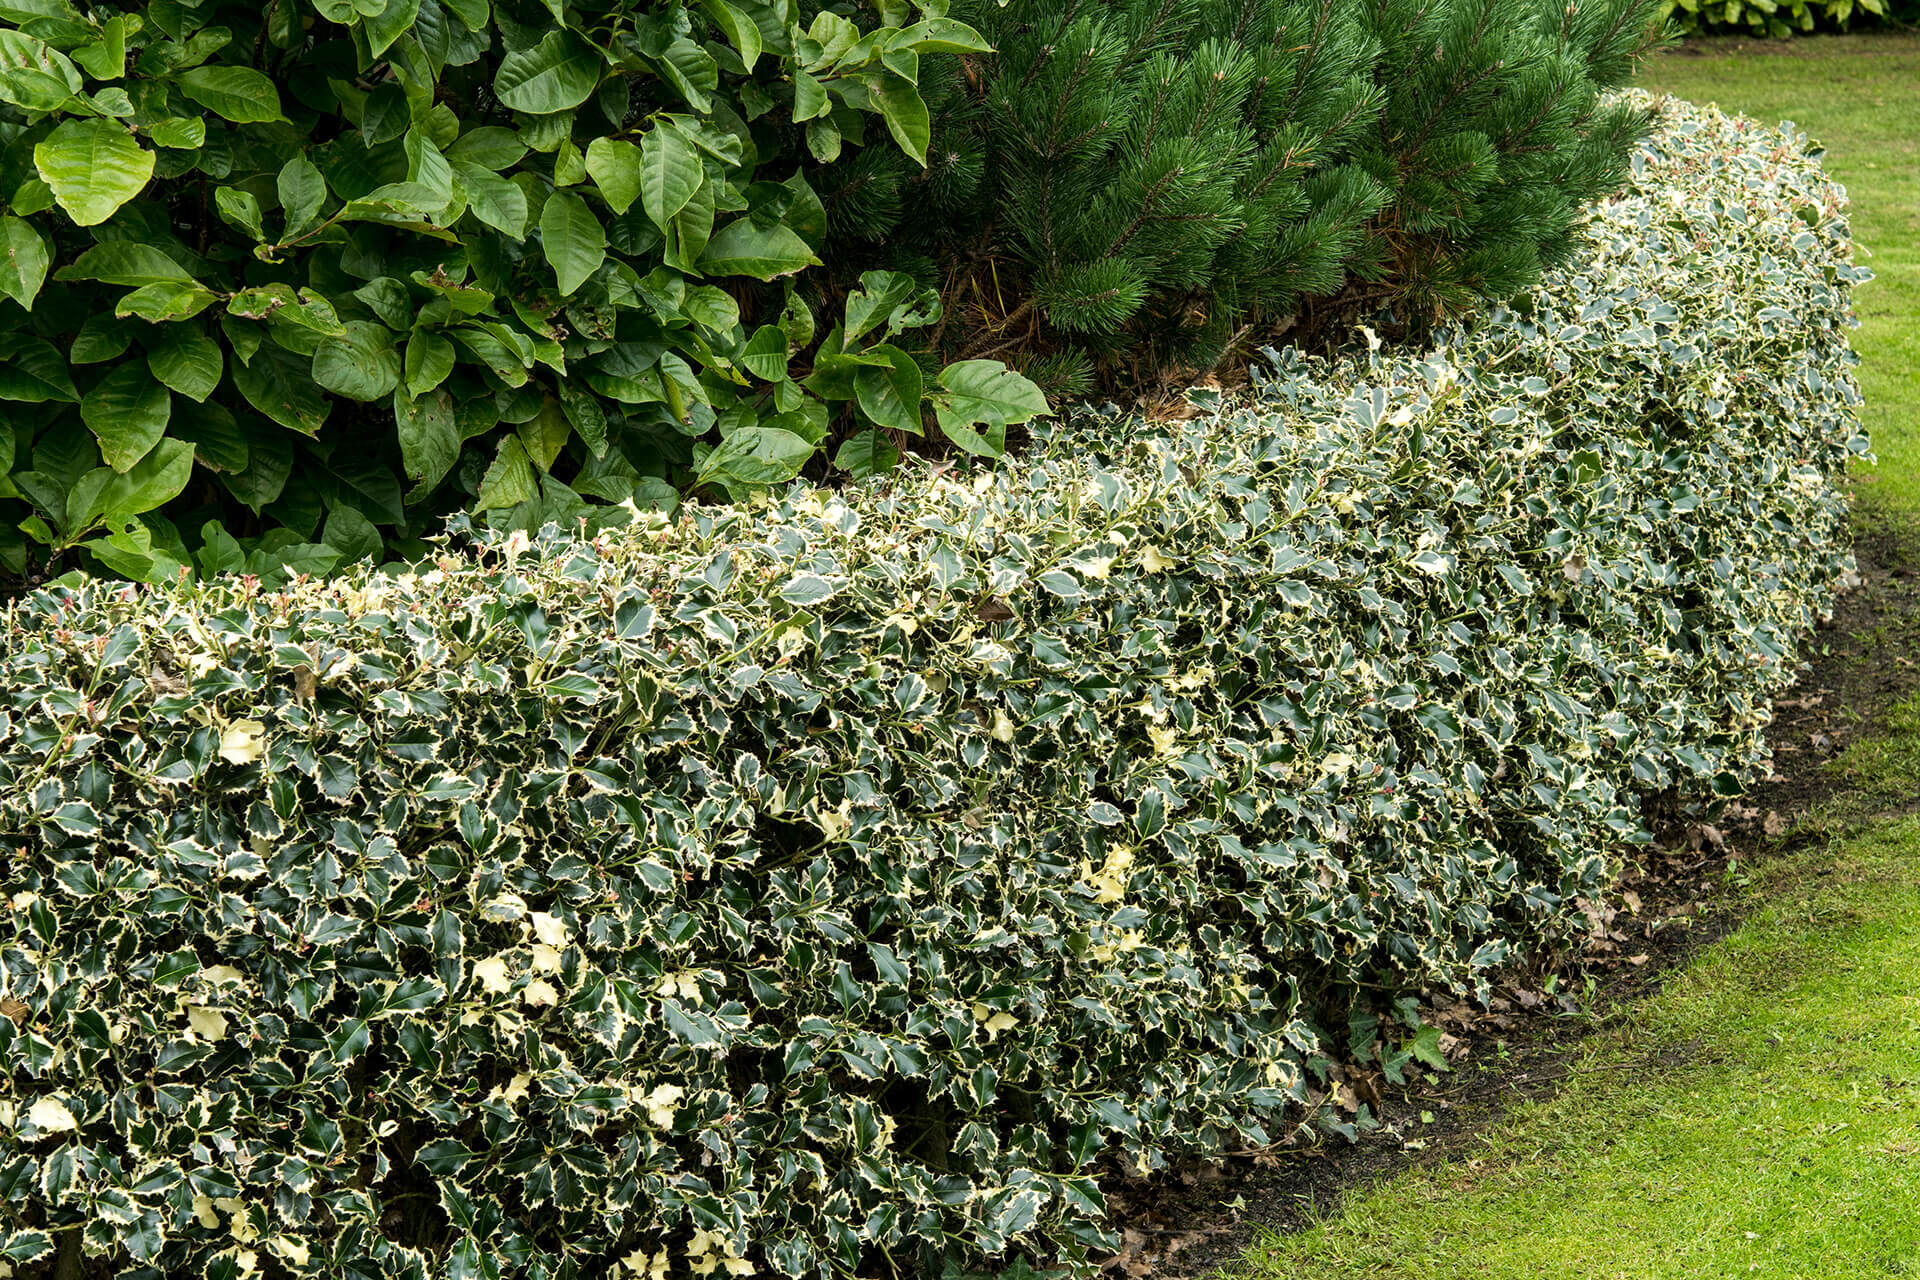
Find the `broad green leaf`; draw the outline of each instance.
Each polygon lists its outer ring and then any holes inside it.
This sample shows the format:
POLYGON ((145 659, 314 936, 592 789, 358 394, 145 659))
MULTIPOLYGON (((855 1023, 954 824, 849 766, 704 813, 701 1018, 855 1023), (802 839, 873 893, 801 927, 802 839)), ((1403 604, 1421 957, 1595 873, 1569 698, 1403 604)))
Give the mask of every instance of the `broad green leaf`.
POLYGON ((652 63, 664 79, 673 84, 694 111, 705 114, 712 108, 711 96, 718 88, 718 66, 711 54, 694 41, 681 35, 671 42, 660 55, 652 59, 652 63))
POLYGON ((559 386, 559 396, 562 409, 573 429, 586 443, 596 458, 604 457, 608 453, 607 438, 607 422, 604 409, 595 397, 575 385, 571 380, 563 379, 559 386))
POLYGON ((1006 425, 1002 423, 989 423, 956 415, 944 406, 935 405, 936 421, 947 439, 966 452, 988 458, 998 458, 1004 454, 1006 425))
POLYGON ((641 149, 631 143, 602 136, 594 138, 589 144, 585 156, 585 167, 602 196, 615 213, 625 213, 641 194, 641 149))
POLYGON ((53 400, 77 403, 81 398, 72 381, 66 359, 49 343, 20 334, 0 335, 0 399, 24 403, 38 403, 53 400))
POLYGON ((992 52, 992 46, 980 33, 967 24, 944 17, 932 17, 901 29, 888 40, 889 49, 912 49, 924 54, 939 53, 992 52))
POLYGON ((316 434, 329 416, 331 403, 311 377, 311 359, 303 358, 272 343, 265 343, 245 364, 235 360, 230 366, 230 376, 242 394, 255 408, 283 426, 308 435, 316 434))
POLYGON ((702 285, 689 290, 681 309, 685 316, 717 334, 730 335, 740 322, 739 304, 732 296, 716 286, 702 285))
POLYGON ((808 122, 806 129, 806 139, 810 153, 822 164, 831 164, 838 159, 842 151, 843 139, 838 126, 830 119, 820 119, 808 122))
POLYGON ((833 107, 825 88, 819 80, 805 71, 797 69, 793 72, 794 92, 795 97, 792 118, 795 123, 804 123, 828 116, 833 107))
POLYGON ((516 184, 479 165, 462 160, 452 162, 452 168, 467 196, 468 211, 477 219, 516 240, 523 239, 528 213, 526 195, 516 184))
POLYGON ((367 40, 369 54, 376 59, 381 57, 401 35, 414 25, 421 9, 421 0, 387 0, 379 12, 367 16, 361 25, 367 40))
POLYGON ((666 238, 671 248, 668 259, 670 264, 689 272, 698 272, 698 259, 710 240, 716 213, 715 183, 702 183, 688 202, 672 220, 672 227, 666 238))
POLYGON ((899 463, 900 453, 880 430, 868 430, 849 438, 840 448, 835 457, 835 464, 850 473, 855 479, 864 479, 890 470, 899 463))
POLYGON ((571 425, 556 399, 547 398, 542 401, 541 409, 529 420, 518 425, 516 430, 533 464, 542 472, 550 471, 571 435, 571 425))
POLYGON ((204 119, 196 117, 175 117, 162 120, 150 127, 149 133, 156 146, 172 149, 196 150, 205 144, 206 128, 204 119))
POLYGON ((51 190, 56 201, 79 226, 98 225, 144 189, 155 168, 154 154, 141 148, 123 125, 99 118, 62 121, 46 139, 36 144, 33 153, 36 170, 51 190))
POLYGON ((481 126, 459 136, 445 151, 449 161, 473 164, 495 173, 514 167, 529 150, 517 131, 499 126, 481 126))
POLYGON ((159 585, 173 579, 184 566, 162 547, 155 547, 151 530, 143 523, 130 518, 105 537, 88 541, 81 544, 111 572, 127 579, 159 585))
POLYGON ((763 47, 762 35, 755 21, 727 0, 700 0, 701 6, 721 29, 738 54, 746 70, 751 72, 763 47))
POLYGON ((1439 1026, 1424 1026, 1407 1042, 1405 1047, 1412 1057, 1435 1071, 1446 1072, 1451 1071, 1451 1066, 1440 1047, 1442 1032, 1439 1026))
POLYGON ((509 435, 502 438, 495 459, 483 477, 474 509, 476 514, 492 509, 513 507, 534 497, 537 490, 531 463, 524 446, 517 436, 509 435))
POLYGON ((160 249, 131 240, 113 240, 96 245, 56 272, 56 280, 95 280, 103 283, 133 287, 169 282, 190 283, 193 278, 186 268, 160 249))
POLYGON ((0 216, 0 294, 13 299, 23 308, 30 310, 47 274, 50 260, 46 242, 32 225, 19 217, 0 216))
POLYGON ((126 473, 164 436, 171 409, 171 395, 141 363, 122 363, 85 394, 81 404, 82 419, 98 440, 103 458, 115 472, 126 473))
POLYGON ((918 435, 922 433, 921 406, 923 379, 919 367, 906 351, 891 345, 883 345, 868 350, 868 355, 886 355, 891 363, 884 367, 864 366, 854 372, 855 399, 861 410, 875 424, 918 435))
POLYGON ((187 440, 195 446, 196 463, 216 472, 239 473, 249 468, 253 453, 248 430, 217 402, 175 416, 169 424, 168 437, 187 440))
POLYGON ((385 546, 384 539, 373 522, 353 506, 343 504, 334 507, 328 515, 321 541, 339 554, 335 566, 350 564, 378 556, 385 546))
POLYGON ((235 498, 256 513, 280 497, 291 474, 294 456, 290 441, 284 431, 254 419, 241 425, 247 439, 248 457, 245 467, 237 473, 221 474, 221 482, 235 498))
POLYGON ((780 319, 777 323, 792 347, 804 349, 811 344, 816 334, 816 320, 810 306, 789 284, 780 319))
POLYGON ((871 101, 881 114, 896 142, 906 154, 924 167, 930 138, 930 119, 928 109, 914 83, 892 72, 882 72, 866 77, 871 101))
POLYGON ((199 284, 169 281, 142 286, 123 296, 116 304, 114 315, 121 318, 136 317, 154 323, 161 323, 189 319, 218 300, 217 295, 199 284))
POLYGON ((552 181, 556 187, 576 186, 586 181, 587 175, 583 151, 569 138, 563 141, 554 155, 552 181))
MULTIPOLYGON (((60 110, 83 86, 82 78, 71 60, 39 39, 22 31, 0 28, 0 100, 30 112, 48 113, 60 110)), ((14 16, 5 15, 0 21, 15 22, 14 16)))
POLYGON ((346 322, 343 335, 323 339, 313 353, 312 378, 320 387, 351 399, 365 402, 384 399, 395 392, 401 377, 401 358, 395 347, 395 334, 383 325, 362 321, 346 322))
POLYGON ((539 220, 543 254, 555 272, 561 295, 572 295, 605 261, 605 231, 584 200, 570 192, 560 191, 549 198, 539 220))
POLYGON ((283 120, 279 97, 272 80, 260 72, 247 67, 231 66, 201 66, 179 73, 173 81, 189 99, 227 120, 239 123, 263 123, 283 120))
POLYGON ((403 146, 408 162, 407 182, 434 193, 421 204, 422 209, 437 210, 442 209, 451 198, 452 169, 449 163, 422 130, 415 128, 406 133, 403 146))
POLYGON ((96 80, 120 80, 126 73, 126 39, 128 18, 124 15, 116 15, 101 22, 101 38, 74 51, 73 60, 96 80))
POLYGON ((456 356, 452 343, 438 334, 424 329, 415 329, 408 340, 404 357, 403 372, 408 392, 414 397, 421 397, 440 385, 453 370, 456 356))
POLYGON ((409 478, 416 482, 406 501, 418 501, 432 492, 459 458, 462 441, 457 425, 452 397, 443 389, 436 389, 418 397, 397 394, 394 399, 394 410, 403 463, 409 478))
POLYGON ((445 6, 468 31, 479 33, 486 30, 490 15, 490 7, 489 0, 445 0, 445 6))
POLYGON ((786 336, 777 325, 764 325, 758 328, 735 361, 755 377, 768 382, 778 382, 786 377, 789 365, 789 347, 786 336))
POLYGON ((315 222, 326 200, 327 188, 324 176, 304 155, 299 155, 286 163, 277 176, 276 185, 284 219, 282 239, 298 235, 315 222))
POLYGON ((184 440, 162 439, 150 452, 123 474, 116 475, 109 481, 98 500, 102 513, 110 523, 118 523, 162 506, 184 490, 192 473, 195 446, 184 440))
POLYGON ((949 365, 939 374, 939 384, 952 393, 947 408, 956 419, 966 423, 988 423, 1002 426, 1024 422, 1051 412, 1044 395, 1034 383, 994 360, 970 360, 949 365))
POLYGON ((271 319, 329 336, 342 336, 345 331, 331 302, 310 288, 297 289, 287 283, 276 283, 243 289, 228 299, 228 313, 241 318, 262 320, 271 319))
POLYGON ((538 116, 577 108, 591 96, 598 83, 604 63, 602 52, 572 31, 558 30, 550 32, 532 48, 508 54, 502 59, 494 80, 494 91, 503 106, 538 116))
POLYGON ((255 241, 264 241, 266 237, 262 225, 262 213, 257 199, 249 192, 231 187, 220 187, 214 192, 216 210, 223 220, 245 233, 255 241))
POLYGON ((707 179, 703 164, 678 130, 668 127, 656 127, 644 137, 641 144, 640 194, 644 210, 655 225, 665 231, 699 191, 707 179))
POLYGON ((814 444, 790 432, 763 426, 749 426, 733 432, 714 449, 700 469, 696 484, 714 483, 730 488, 761 486, 782 483, 793 478, 815 451, 814 444))
POLYGON ((701 271, 715 275, 744 275, 768 281, 821 263, 807 243, 785 225, 762 227, 749 218, 741 216, 719 230, 705 247, 698 264, 701 271))
POLYGON ((74 338, 68 350, 68 357, 72 364, 102 363, 119 357, 132 343, 134 326, 117 317, 96 313, 88 318, 74 338))
POLYGON ((527 381, 531 356, 511 346, 497 334, 476 326, 463 326, 449 331, 446 335, 459 345, 465 348, 490 369, 493 374, 510 387, 524 386, 527 381))
POLYGON ((221 346, 196 327, 176 325, 169 327, 148 353, 148 366, 155 377, 166 386, 195 401, 205 401, 218 385, 223 371, 224 363, 221 346))
POLYGON ((850 292, 845 303, 844 340, 850 344, 887 320, 900 308, 913 299, 920 290, 912 277, 900 272, 870 271, 862 273, 860 287, 850 292))

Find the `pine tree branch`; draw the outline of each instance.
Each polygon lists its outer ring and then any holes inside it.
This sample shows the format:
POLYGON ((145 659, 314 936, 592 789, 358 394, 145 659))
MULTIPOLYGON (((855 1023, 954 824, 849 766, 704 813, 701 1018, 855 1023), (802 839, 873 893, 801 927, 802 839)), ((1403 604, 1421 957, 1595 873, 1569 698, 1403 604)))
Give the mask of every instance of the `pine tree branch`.
POLYGON ((1410 157, 1416 154, 1442 116, 1456 101, 1491 75, 1505 68, 1505 61, 1501 59, 1486 65, 1476 74, 1463 83, 1458 82, 1430 113, 1419 131, 1403 150, 1410 157))

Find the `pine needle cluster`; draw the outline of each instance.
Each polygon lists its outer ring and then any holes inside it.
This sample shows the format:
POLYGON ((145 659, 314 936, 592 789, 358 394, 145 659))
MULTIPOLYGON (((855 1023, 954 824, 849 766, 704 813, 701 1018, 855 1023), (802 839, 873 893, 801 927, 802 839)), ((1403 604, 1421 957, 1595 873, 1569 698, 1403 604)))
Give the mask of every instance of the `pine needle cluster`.
POLYGON ((941 339, 955 350, 1038 363, 1069 389, 1095 371, 1196 370, 1307 315, 1380 315, 1413 331, 1481 299, 1513 296, 1569 251, 1583 208, 1618 185, 1645 113, 1608 98, 1659 34, 1657 0, 955 0, 951 14, 977 27, 995 47, 922 77, 933 125, 924 171, 881 148, 863 148, 822 185, 836 233, 882 244, 885 257, 942 288, 951 314, 941 339))

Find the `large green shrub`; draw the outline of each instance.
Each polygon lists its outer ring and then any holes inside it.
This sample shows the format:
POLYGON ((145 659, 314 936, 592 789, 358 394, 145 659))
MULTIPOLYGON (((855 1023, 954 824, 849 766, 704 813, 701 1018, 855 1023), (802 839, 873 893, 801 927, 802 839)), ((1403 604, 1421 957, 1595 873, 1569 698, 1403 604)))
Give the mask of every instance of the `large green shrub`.
POLYGON ((816 449, 841 436, 848 465, 873 470, 893 453, 878 428, 918 433, 925 412, 968 448, 997 449, 1005 427, 1045 408, 1034 388, 991 362, 921 370, 897 339, 939 318, 937 298, 885 273, 839 284, 820 314, 780 284, 817 265, 826 226, 802 138, 824 132, 919 157, 927 144, 926 110, 914 85, 922 63, 985 46, 937 0, 842 12, 792 0, 539 4, 524 0, 159 0, 137 7, 23 0, 0 14, 0 568, 69 563, 77 549, 116 573, 159 581, 190 565, 209 571, 316 572, 384 551, 414 552, 449 510, 468 509, 520 527, 608 516, 585 501, 670 507, 687 484, 731 492, 791 478, 816 449))
POLYGON ((1778 39, 1822 29, 1841 30, 1883 22, 1912 25, 1920 21, 1920 4, 1913 0, 1662 0, 1663 13, 1678 29, 1688 34, 1747 34, 1778 39))
POLYGON ((969 322, 950 328, 957 351, 1077 348, 1149 377, 1172 360, 1211 362, 1237 333, 1291 318, 1305 302, 1357 286, 1366 312, 1387 304, 1417 323, 1482 296, 1512 296, 1570 250, 1573 226, 1593 199, 1615 188, 1644 114, 1601 93, 1628 80, 1636 57, 1657 35, 1656 0, 1117 0, 957 0, 952 13, 977 26, 994 47, 929 80, 933 141, 925 171, 870 150, 822 179, 831 222, 846 235, 910 243, 934 263, 969 322))
POLYGON ((1608 854, 1640 833, 1636 791, 1733 786, 1762 755, 1767 696, 1794 676, 1794 646, 1847 566, 1840 474, 1857 438, 1844 203, 1800 140, 1678 107, 1637 163, 1639 191, 1597 215, 1592 248, 1512 312, 1423 356, 1282 365, 1244 408, 1174 426, 1083 414, 1014 466, 918 474, 837 494, 797 488, 769 507, 698 507, 587 540, 513 534, 403 577, 46 589, 7 610, 0 637, 0 1253, 20 1279, 87 1274, 328 1277, 931 1274, 986 1258, 1085 1261, 1110 1241, 1097 1177, 1112 1159, 1151 1169, 1168 1153, 1271 1140, 1321 1089, 1326 1052, 1374 1052, 1393 1070, 1405 1032, 1366 1036, 1377 998, 1475 986, 1605 879, 1608 854))

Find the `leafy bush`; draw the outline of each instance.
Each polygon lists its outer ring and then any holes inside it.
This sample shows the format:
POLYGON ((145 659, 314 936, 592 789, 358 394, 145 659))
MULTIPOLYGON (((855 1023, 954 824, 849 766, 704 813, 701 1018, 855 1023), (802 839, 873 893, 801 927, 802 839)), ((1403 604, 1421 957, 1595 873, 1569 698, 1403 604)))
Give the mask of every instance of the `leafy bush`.
MULTIPOLYGON (((1386 996, 1472 988, 1607 877, 1607 853, 1640 835, 1636 792, 1680 786, 1729 791, 1763 755, 1768 696, 1795 674, 1794 646, 1847 566, 1840 473, 1858 438, 1844 202, 1800 139, 1677 107, 1635 162, 1636 192, 1595 216, 1592 247, 1526 300, 1425 355, 1282 364, 1248 404, 1180 425, 1083 414, 1017 465, 663 516, 597 538, 497 536, 416 576, 46 589, 11 606, 0 634, 0 835, 8 847, 0 937, 0 1252, 20 1278, 96 1263, 134 1275, 455 1276, 931 1273, 984 1258, 1086 1261, 1109 1243, 1097 1177, 1112 1159, 1151 1169, 1169 1153, 1268 1140, 1386 996)), ((1396 1069, 1402 1032, 1352 1041, 1396 1069)))
POLYGON ((1661 0, 1665 18, 1686 34, 1717 34, 1735 32, 1779 39, 1818 29, 1840 29, 1888 21, 1911 23, 1920 22, 1920 7, 1911 0, 1661 0))
POLYGON ((1211 362, 1242 327, 1289 318, 1304 302, 1361 282, 1368 310, 1389 301, 1412 319, 1524 289, 1570 249, 1572 227, 1591 200, 1616 188, 1645 115, 1601 91, 1624 83, 1655 33, 1656 0, 1391 0, 1373 5, 1327 0, 958 0, 952 12, 978 27, 995 49, 932 73, 933 140, 925 173, 872 150, 822 179, 831 221, 848 235, 912 242, 938 265, 972 322, 954 327, 960 351, 1068 345, 1151 370, 1174 358, 1211 362))
MULTIPOLYGON (((967 447, 995 450, 1007 426, 1046 408, 1035 388, 990 362, 922 371, 895 339, 938 318, 938 300, 903 278, 878 273, 836 293, 821 316, 783 284, 816 265, 826 225, 800 137, 822 131, 919 156, 928 142, 919 63, 984 46, 936 0, 882 3, 862 28, 836 11, 779 0, 586 4, 428 0, 155 0, 136 8, 26 0, 0 10, 0 401, 0 565, 19 573, 34 554, 58 562, 80 549, 117 574, 163 581, 188 564, 211 571, 317 572, 392 548, 407 554, 455 508, 520 528, 610 515, 585 501, 669 508, 685 484, 730 491, 787 479, 847 421, 917 433, 925 410, 967 447)), ((870 429, 844 451, 857 470, 884 464, 893 448, 870 429)))

